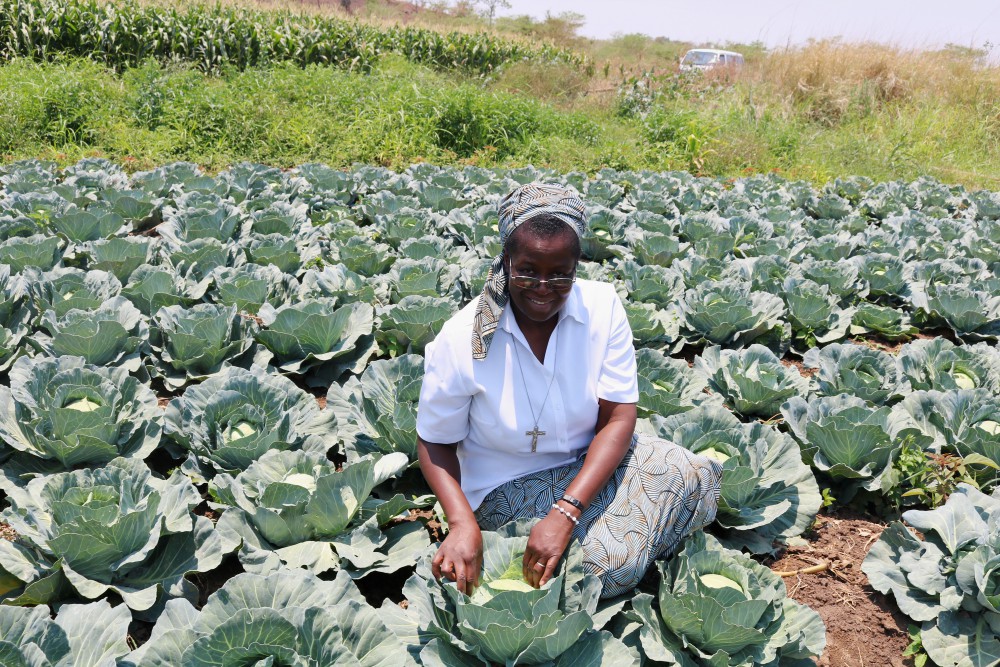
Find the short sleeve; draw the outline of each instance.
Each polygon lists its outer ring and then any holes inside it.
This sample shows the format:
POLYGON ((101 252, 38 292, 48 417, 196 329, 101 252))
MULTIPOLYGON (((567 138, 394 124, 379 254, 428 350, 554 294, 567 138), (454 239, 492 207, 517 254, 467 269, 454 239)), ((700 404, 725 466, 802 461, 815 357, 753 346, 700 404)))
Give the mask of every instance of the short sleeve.
POLYGON ((597 398, 618 403, 636 403, 639 397, 636 360, 632 332, 622 303, 615 293, 612 298, 610 322, 610 335, 598 382, 597 398))
POLYGON ((447 336, 440 336, 425 348, 424 375, 419 398, 416 429, 420 438, 427 442, 441 444, 458 443, 469 434, 469 415, 471 396, 466 390, 467 384, 461 374, 454 348, 449 343, 447 336))

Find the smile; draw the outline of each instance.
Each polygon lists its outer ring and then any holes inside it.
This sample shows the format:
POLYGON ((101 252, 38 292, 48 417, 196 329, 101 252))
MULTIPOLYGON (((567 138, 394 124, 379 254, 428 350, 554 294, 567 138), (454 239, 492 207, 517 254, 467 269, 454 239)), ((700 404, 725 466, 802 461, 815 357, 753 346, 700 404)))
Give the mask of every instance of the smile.
POLYGON ((534 299, 530 297, 525 297, 528 301, 537 305, 541 306, 545 306, 549 305, 555 301, 553 300, 549 300, 543 301, 534 299))

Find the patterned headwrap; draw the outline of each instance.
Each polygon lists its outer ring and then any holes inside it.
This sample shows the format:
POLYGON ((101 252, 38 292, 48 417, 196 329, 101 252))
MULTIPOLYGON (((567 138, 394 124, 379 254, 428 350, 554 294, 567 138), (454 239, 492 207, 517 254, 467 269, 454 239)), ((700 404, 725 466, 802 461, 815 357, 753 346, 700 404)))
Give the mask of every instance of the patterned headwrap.
POLYGON ((538 183, 532 183, 518 187, 501 200, 498 206, 500 240, 502 248, 500 253, 493 261, 474 317, 472 339, 473 358, 477 360, 485 359, 502 312, 508 300, 507 279, 503 267, 505 254, 503 249, 512 233, 523 223, 540 216, 554 217, 566 222, 581 238, 585 231, 587 218, 584 203, 575 191, 561 186, 538 183))

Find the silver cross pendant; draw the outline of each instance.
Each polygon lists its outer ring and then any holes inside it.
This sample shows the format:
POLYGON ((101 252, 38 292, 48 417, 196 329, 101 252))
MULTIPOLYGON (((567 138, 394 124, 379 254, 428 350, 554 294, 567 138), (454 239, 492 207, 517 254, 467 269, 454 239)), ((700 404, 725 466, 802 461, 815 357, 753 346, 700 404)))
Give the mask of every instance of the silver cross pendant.
POLYGON ((537 423, 531 431, 526 431, 525 434, 532 436, 531 448, 531 452, 535 453, 537 450, 537 444, 538 436, 547 434, 546 432, 538 430, 537 423))

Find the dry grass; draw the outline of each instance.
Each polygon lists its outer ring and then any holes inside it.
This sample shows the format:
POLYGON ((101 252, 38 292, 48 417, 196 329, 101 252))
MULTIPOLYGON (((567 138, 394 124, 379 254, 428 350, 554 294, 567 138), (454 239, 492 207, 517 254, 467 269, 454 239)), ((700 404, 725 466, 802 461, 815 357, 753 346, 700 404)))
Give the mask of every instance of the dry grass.
POLYGON ((995 102, 1000 96, 1000 67, 981 67, 971 54, 955 50, 923 51, 870 43, 845 43, 838 40, 823 40, 801 47, 774 51, 748 68, 743 77, 748 83, 760 85, 784 99, 788 107, 808 106, 812 120, 834 122, 852 111, 871 111, 891 104, 931 100, 948 105, 976 105, 995 102))

